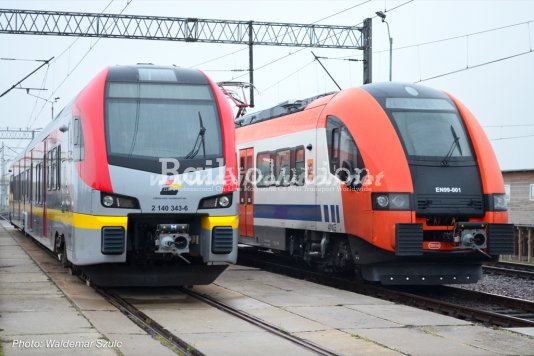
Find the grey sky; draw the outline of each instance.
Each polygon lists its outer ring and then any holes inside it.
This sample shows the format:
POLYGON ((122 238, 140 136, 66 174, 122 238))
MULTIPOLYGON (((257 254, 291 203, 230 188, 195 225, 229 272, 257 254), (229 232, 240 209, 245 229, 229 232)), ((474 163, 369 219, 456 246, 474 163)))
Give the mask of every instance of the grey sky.
MULTIPOLYGON (((534 108, 532 104, 534 88, 534 22, 485 33, 473 34, 486 30, 534 20, 534 1, 439 1, 417 0, 386 13, 393 41, 393 80, 416 82, 447 91, 465 103, 483 125, 494 145, 502 170, 534 168, 534 108), (424 79, 467 68, 474 68, 429 80, 424 79), (491 64, 475 66, 514 55, 518 56, 491 64), (424 43, 452 37, 457 39, 429 44, 424 43)), ((224 71, 248 68, 248 54, 245 46, 131 40, 70 38, 50 36, 0 35, 1 58, 47 59, 68 50, 52 64, 23 83, 23 87, 46 87, 49 91, 32 93, 46 97, 61 97, 55 107, 59 111, 95 75, 108 65, 148 62, 159 64, 174 64, 185 67, 195 66, 205 71, 215 80, 249 80, 244 72, 224 71), (218 60, 206 62, 226 54, 230 54, 218 60)), ((359 4, 364 4, 326 19, 320 24, 356 25, 379 10, 391 9, 407 1, 357 1, 170 1, 133 0, 123 13, 128 14, 306 23, 310 23, 359 4)), ((309 49, 255 46, 255 53, 255 83, 257 88, 256 109, 266 108, 286 99, 306 97, 337 89, 313 58, 309 49), (287 57, 261 68, 283 56, 287 57)), ((24 90, 15 90, 0 99, 0 127, 43 127, 50 119, 50 104, 27 95, 24 90)), ((101 12, 112 0, 74 1, 34 0, 0 0, 0 8, 101 12)), ((377 82, 388 80, 388 43, 386 26, 377 17, 373 21, 373 45, 374 49, 373 80, 377 82)), ((362 63, 331 59, 323 62, 342 87, 359 86, 362 82, 362 63)), ((0 91, 4 91, 34 69, 39 63, 18 61, 0 61, 0 91)), ((359 51, 314 49, 316 55, 334 58, 343 57, 362 58, 359 51)), ((106 13, 119 13, 126 4, 126 0, 114 0, 107 9, 106 13)), ((5 141, 10 147, 23 146, 23 142, 5 141)))

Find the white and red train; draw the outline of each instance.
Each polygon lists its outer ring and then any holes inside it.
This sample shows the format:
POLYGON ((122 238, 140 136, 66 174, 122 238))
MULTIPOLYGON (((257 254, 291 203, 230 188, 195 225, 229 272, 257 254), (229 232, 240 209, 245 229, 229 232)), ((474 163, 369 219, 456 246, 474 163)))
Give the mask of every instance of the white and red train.
POLYGON ((395 83, 380 83, 367 85, 296 102, 287 102, 267 110, 240 118, 236 123, 236 139, 238 148, 240 237, 241 243, 287 252, 306 261, 319 264, 328 270, 360 270, 365 279, 388 284, 435 284, 476 282, 481 277, 481 263, 513 252, 513 225, 507 223, 507 209, 502 176, 493 150, 479 123, 465 106, 451 95, 419 85, 395 83))
POLYGON ((236 163, 233 115, 231 107, 219 87, 201 72, 194 70, 146 65, 108 67, 94 78, 28 146, 12 166, 10 189, 10 220, 27 234, 57 254, 64 263, 80 269, 98 285, 190 285, 211 283, 237 256, 238 222, 235 185, 236 163))

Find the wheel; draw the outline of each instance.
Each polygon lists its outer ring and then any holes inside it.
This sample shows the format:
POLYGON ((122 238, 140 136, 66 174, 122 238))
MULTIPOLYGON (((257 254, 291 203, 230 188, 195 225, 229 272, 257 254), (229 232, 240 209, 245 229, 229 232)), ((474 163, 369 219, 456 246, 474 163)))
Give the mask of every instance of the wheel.
POLYGON ((55 245, 54 250, 56 254, 58 259, 61 263, 64 268, 68 268, 72 267, 72 264, 68 261, 67 257, 66 248, 63 235, 59 236, 56 236, 55 241, 55 245))

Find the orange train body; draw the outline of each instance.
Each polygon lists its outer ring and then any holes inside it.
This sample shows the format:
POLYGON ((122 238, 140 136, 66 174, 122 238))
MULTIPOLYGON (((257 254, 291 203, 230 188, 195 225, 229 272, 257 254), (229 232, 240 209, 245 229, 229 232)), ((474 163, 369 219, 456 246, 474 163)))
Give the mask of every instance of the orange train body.
POLYGON ((369 280, 395 284, 431 284, 476 282, 481 274, 480 264, 512 251, 513 226, 507 223, 506 202, 502 177, 494 152, 480 125, 469 110, 455 98, 443 92, 414 84, 384 83, 363 86, 300 101, 283 103, 276 107, 244 117, 235 123, 240 173, 240 242, 287 252, 295 257, 320 265, 329 270, 344 270, 356 267, 369 280))

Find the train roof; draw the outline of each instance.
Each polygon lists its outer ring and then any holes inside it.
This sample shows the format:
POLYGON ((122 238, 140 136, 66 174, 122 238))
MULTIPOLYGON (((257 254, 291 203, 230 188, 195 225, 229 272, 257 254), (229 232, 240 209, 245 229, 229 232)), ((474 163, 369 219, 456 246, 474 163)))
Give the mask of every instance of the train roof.
POLYGON ((107 81, 118 82, 150 82, 188 84, 210 84, 207 78, 201 71, 194 69, 177 67, 175 66, 161 66, 150 64, 139 64, 135 65, 124 65, 110 66, 107 78, 107 81))
MULTIPOLYGON (((380 101, 388 97, 408 97, 431 98, 441 98, 450 100, 446 94, 439 90, 416 84, 400 82, 382 82, 367 84, 360 87, 365 90, 376 99, 380 101)), ((333 94, 338 92, 330 92, 299 100, 285 101, 273 107, 238 118, 235 122, 236 129, 237 128, 287 115, 304 110, 312 102, 323 97, 333 94)))
POLYGON ((304 110, 309 104, 316 100, 333 94, 338 92, 330 92, 303 99, 297 100, 287 100, 273 107, 250 114, 239 118, 235 120, 235 127, 237 128, 264 121, 269 120, 304 110))

